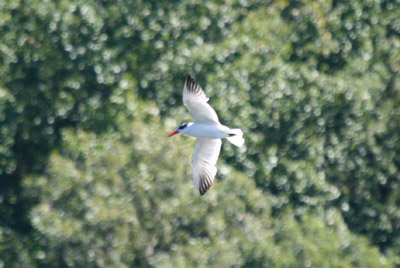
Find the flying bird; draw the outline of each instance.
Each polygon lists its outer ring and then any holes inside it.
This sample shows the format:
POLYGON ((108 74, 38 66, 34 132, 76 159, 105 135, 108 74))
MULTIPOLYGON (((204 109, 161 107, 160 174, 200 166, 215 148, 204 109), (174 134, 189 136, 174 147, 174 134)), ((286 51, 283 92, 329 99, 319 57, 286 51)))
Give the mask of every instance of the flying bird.
POLYGON ((217 171, 216 165, 220 152, 222 142, 221 139, 225 138, 234 145, 240 147, 244 144, 243 133, 239 128, 232 129, 221 124, 215 111, 207 102, 209 100, 200 86, 189 75, 185 82, 183 92, 183 103, 192 115, 194 122, 184 123, 180 124, 178 128, 170 133, 168 137, 181 133, 191 136, 196 137, 196 143, 192 157, 191 163, 193 172, 194 183, 200 194, 204 195, 211 186, 216 175, 217 171))

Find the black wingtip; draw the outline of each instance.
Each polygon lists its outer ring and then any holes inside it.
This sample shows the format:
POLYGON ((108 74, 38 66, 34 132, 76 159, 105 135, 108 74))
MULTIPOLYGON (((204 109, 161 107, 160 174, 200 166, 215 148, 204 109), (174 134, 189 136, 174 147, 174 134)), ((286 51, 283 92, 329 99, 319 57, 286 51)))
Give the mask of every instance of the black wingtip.
POLYGON ((190 92, 199 93, 197 92, 201 91, 201 88, 193 78, 189 75, 188 74, 187 78, 186 82, 185 82, 187 90, 190 92))
POLYGON ((205 174, 201 176, 200 180, 201 184, 199 188, 199 192, 202 197, 211 187, 213 182, 212 179, 209 174, 205 174))
POLYGON ((188 74, 185 82, 188 87, 191 82, 192 81, 193 81, 192 77, 189 75, 188 74))
POLYGON ((205 185, 201 185, 201 187, 199 189, 199 193, 202 197, 208 190, 210 188, 205 185))

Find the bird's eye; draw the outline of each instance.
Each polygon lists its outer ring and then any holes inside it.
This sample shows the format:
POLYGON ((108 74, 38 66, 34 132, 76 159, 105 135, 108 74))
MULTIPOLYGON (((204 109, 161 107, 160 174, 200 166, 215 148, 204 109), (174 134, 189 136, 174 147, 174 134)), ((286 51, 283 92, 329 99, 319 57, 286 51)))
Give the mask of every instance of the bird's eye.
POLYGON ((179 127, 178 129, 184 129, 187 125, 187 123, 182 123, 179 127))

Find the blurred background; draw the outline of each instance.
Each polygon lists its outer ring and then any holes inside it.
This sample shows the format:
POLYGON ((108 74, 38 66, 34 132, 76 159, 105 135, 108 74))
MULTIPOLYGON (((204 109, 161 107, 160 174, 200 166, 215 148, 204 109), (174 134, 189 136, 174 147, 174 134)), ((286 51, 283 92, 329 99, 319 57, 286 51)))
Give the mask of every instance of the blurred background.
POLYGON ((59 0, 2 0, 0 8, 0 267, 400 267, 400 2, 393 0, 313 0, 277 1, 239 0, 213 1, 59 0), (190 160, 195 140, 181 135, 170 139, 165 138, 179 123, 193 120, 181 101, 184 80, 189 73, 202 86, 224 125, 243 128, 247 146, 239 149, 224 141, 214 186, 201 198, 194 188, 190 160))

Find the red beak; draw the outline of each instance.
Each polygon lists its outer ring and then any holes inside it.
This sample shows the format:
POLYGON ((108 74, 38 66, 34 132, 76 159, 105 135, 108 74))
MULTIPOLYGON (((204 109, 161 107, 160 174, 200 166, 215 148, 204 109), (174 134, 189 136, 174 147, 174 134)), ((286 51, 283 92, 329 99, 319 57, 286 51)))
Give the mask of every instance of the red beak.
POLYGON ((172 132, 167 136, 170 137, 179 133, 179 131, 176 131, 176 130, 172 132))

